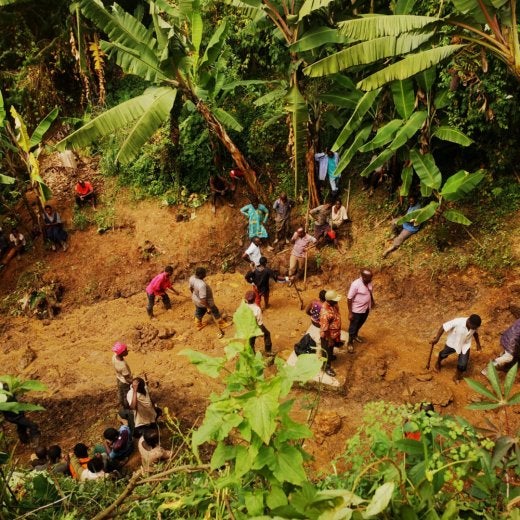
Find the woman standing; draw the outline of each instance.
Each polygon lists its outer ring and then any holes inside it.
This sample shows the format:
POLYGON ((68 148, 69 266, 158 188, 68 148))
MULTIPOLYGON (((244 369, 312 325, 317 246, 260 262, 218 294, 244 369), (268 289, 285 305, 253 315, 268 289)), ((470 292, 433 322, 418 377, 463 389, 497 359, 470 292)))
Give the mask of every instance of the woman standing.
POLYGON ((253 199, 251 203, 241 208, 240 212, 248 218, 248 235, 251 240, 255 237, 263 238, 267 238, 268 236, 265 226, 269 213, 267 208, 256 199, 253 199))
POLYGON ((157 415, 157 411, 150 397, 145 381, 141 378, 138 377, 133 379, 131 387, 127 395, 127 399, 130 408, 134 413, 134 420, 135 426, 133 434, 134 438, 139 438, 145 429, 155 426, 157 415))

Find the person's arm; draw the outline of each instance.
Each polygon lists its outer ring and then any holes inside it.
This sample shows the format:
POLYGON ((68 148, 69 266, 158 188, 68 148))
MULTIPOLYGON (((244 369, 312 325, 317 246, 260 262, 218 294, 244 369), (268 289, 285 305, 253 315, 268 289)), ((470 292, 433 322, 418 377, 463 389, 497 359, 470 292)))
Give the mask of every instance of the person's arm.
POLYGON ((253 285, 255 285, 254 282, 254 275, 253 271, 248 271, 245 275, 245 280, 249 283, 253 285))
POLYGON ((241 213, 248 218, 249 218, 249 205, 245 206, 240 209, 240 213, 241 213))
POLYGON ((112 448, 113 451, 118 451, 122 449, 128 442, 128 431, 124 430, 125 431, 121 432, 117 440, 113 443, 112 448))
POLYGON ((444 332, 444 325, 441 325, 436 335, 430 342, 430 343, 433 347, 439 340, 443 334, 444 332))
POLYGON ((133 381, 132 384, 132 398, 130 403, 129 401, 129 406, 131 410, 137 410, 137 393, 138 381, 133 381))
POLYGON ((480 351, 482 348, 480 341, 479 335, 477 331, 474 332, 474 337, 477 349, 477 351, 480 351))
POLYGON ((179 296, 180 294, 173 286, 173 285, 170 287, 168 287, 168 291, 169 290, 175 294, 179 296))
POLYGON ((265 216, 264 217, 262 223, 265 224, 267 223, 269 214, 269 210, 264 206, 262 204, 262 210, 265 216))
POLYGON ((376 307, 376 303, 373 296, 373 291, 369 289, 371 300, 371 308, 372 308, 376 307))
POLYGON ((352 306, 352 298, 347 298, 348 314, 349 321, 350 319, 351 321, 353 317, 352 306))
POLYGON ((305 313, 310 316, 311 316, 311 311, 313 304, 312 300, 311 302, 309 302, 305 309, 305 313))

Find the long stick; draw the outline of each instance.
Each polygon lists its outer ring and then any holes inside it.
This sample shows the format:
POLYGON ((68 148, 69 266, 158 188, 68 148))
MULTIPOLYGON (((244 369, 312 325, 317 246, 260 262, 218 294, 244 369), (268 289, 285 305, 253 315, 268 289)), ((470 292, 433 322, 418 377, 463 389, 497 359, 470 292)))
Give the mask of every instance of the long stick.
POLYGON ((218 323, 218 322, 214 315, 210 312, 211 318, 212 316, 213 321, 219 330, 219 333, 218 338, 220 338, 224 337, 224 332, 223 330, 218 323))
MULTIPOLYGON (((307 273, 308 261, 308 252, 306 247, 305 255, 304 276, 304 290, 306 290, 307 273)), ((307 234, 308 223, 310 208, 310 200, 308 200, 307 210, 306 215, 305 222, 305 226, 304 231, 305 229, 305 234, 307 234)))
POLYGON ((304 305, 303 301, 301 297, 300 292, 295 283, 293 284, 297 294, 298 298, 300 302, 300 310, 302 310, 304 305))
POLYGON ((349 210, 350 191, 351 189, 351 181, 350 178, 348 182, 347 197, 346 208, 347 218, 349 218, 348 216, 349 210))
POLYGON ((434 346, 432 343, 430 350, 428 360, 426 366, 426 370, 429 370, 434 347, 434 346))

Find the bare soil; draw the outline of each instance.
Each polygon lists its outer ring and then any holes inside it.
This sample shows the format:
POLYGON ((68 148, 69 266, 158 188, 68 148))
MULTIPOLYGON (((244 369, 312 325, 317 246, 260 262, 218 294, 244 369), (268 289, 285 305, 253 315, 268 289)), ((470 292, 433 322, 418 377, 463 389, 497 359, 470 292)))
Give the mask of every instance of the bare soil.
MULTIPOLYGON (((48 393, 27 397, 46 406, 45 411, 32 416, 42 427, 44 444, 59 443, 67 450, 77 442, 98 443, 105 427, 116 425, 116 388, 111 359, 111 347, 116 340, 128 343, 130 353, 127 359, 135 375, 147 374, 154 399, 188 426, 201 422, 209 394, 223 389, 222 383, 200 374, 179 352, 188 347, 213 355, 220 355, 234 328, 226 328, 226 337, 220 340, 212 323, 199 332, 193 328, 193 309, 186 280, 197 265, 207 266, 217 306, 230 317, 248 288, 243 276, 249 266, 239 258, 246 247, 245 224, 238 210, 242 201, 239 197, 235 208, 220 206, 214 215, 209 204, 196 209, 166 207, 156 200, 133 201, 126 190, 118 190, 114 203, 117 226, 100 235, 93 225, 85 231, 70 231, 70 250, 56 253, 44 249, 39 238, 29 252, 11 262, 0 274, 0 300, 12 293, 21 275, 39 268, 46 280, 57 280, 66 288, 59 315, 51 320, 38 320, 29 317, 4 314, 0 318, 3 339, 0 354, 1 372, 43 381, 48 387, 48 393), (155 322, 146 317, 146 283, 168 263, 175 266, 175 286, 183 296, 172 297, 173 309, 167 312, 157 303, 155 322), (142 251, 151 244, 155 247, 151 257, 142 251), (187 215, 187 220, 177 221, 178 214, 187 215), (159 338, 174 332, 170 339, 159 338)), ((487 275, 473 268, 434 276, 427 266, 431 251, 424 247, 414 253, 414 264, 409 262, 412 245, 407 245, 384 262, 379 261, 387 228, 370 220, 364 210, 367 199, 355 186, 351 197, 352 243, 348 249, 315 253, 310 263, 306 290, 300 282, 305 303, 316 297, 321 288, 335 288, 344 296, 340 304, 344 328, 348 328, 346 294, 350 282, 357 277, 361 258, 374 270, 374 295, 377 303, 361 333, 366 342, 356 347, 356 354, 340 353, 334 365, 340 379, 346 383, 342 392, 323 390, 314 426, 317 436, 305 446, 314 456, 313 468, 326 471, 331 460, 342 452, 345 442, 361 421, 365 403, 379 399, 398 403, 432 401, 441 413, 463 416, 477 424, 482 423, 485 414, 470 412, 464 407, 477 396, 463 383, 456 385, 452 380, 457 359, 448 360, 439 375, 425 369, 430 340, 444 320, 475 313, 482 315, 481 341, 484 348, 480 354, 473 347, 468 376, 483 382, 480 370, 499 352, 499 334, 515 319, 508 308, 519 304, 520 286, 515 272, 509 274, 500 286, 489 285, 487 275)), ((271 307, 264 312, 264 321, 271 332, 275 351, 286 357, 307 328, 310 320, 301 309, 294 289, 282 284, 272 284, 271 307)), ((47 180, 59 195, 55 203, 70 227, 73 178, 55 166, 48 168, 47 180)), ((289 252, 265 252, 271 265, 282 270, 288 265, 289 252)), ((101 184, 88 164, 80 174, 101 184)), ((302 399, 317 389, 295 389, 295 396, 302 399)), ((28 449, 18 448, 22 460, 28 457, 28 449)), ((302 405, 297 413, 305 421, 307 412, 302 405)), ((514 426, 520 425, 520 417, 515 414, 514 426)), ((115 186, 105 186, 114 194, 115 186)))

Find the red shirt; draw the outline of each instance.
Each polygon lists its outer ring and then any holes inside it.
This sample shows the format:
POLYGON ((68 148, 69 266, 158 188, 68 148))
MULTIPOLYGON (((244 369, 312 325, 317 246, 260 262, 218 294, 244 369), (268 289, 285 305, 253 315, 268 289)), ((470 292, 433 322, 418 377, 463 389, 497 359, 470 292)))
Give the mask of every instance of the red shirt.
POLYGON ((327 301, 323 303, 320 313, 320 337, 330 339, 334 341, 340 341, 341 337, 341 317, 338 305, 332 305, 327 301))
POLYGON ((153 294, 156 296, 161 296, 165 293, 166 289, 171 288, 172 284, 168 274, 166 272, 162 272, 153 278, 149 284, 146 289, 147 294, 153 294))
POLYGON ((87 181, 85 181, 82 187, 79 183, 76 184, 75 189, 76 193, 80 196, 84 196, 92 192, 93 191, 93 187, 91 183, 87 181))

